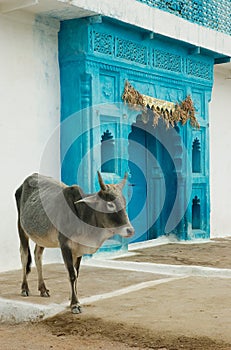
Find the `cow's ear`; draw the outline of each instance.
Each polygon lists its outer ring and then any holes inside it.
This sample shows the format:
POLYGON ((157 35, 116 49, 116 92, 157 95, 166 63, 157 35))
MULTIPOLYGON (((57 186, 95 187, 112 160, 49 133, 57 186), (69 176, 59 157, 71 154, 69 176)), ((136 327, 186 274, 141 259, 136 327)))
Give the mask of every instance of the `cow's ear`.
POLYGON ((118 185, 121 189, 123 188, 126 182, 128 177, 128 173, 126 172, 123 179, 118 185))
POLYGON ((99 171, 97 171, 98 175, 98 179, 100 187, 104 192, 106 190, 106 186, 103 181, 102 177, 99 171))

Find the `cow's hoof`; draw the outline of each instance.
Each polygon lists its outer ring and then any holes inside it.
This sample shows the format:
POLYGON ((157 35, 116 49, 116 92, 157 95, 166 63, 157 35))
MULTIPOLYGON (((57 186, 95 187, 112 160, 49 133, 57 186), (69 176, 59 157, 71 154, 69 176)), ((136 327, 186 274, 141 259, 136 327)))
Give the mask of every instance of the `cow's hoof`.
POLYGON ((30 294, 29 290, 22 290, 21 292, 21 296, 26 297, 30 295, 30 294))
POLYGON ((71 312, 74 314, 78 314, 82 313, 82 310, 80 305, 76 305, 71 307, 71 312))
POLYGON ((46 291, 41 291, 40 294, 41 297, 46 297, 44 298, 49 297, 50 297, 50 295, 49 290, 44 290, 46 291))

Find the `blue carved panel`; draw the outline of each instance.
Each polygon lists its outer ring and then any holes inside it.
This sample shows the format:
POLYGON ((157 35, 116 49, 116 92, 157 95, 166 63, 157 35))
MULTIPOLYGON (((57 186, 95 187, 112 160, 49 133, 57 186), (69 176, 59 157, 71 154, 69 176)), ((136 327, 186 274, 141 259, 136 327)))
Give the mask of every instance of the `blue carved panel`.
POLYGON ((191 96, 193 101, 197 119, 205 119, 205 110, 204 95, 202 91, 192 89, 192 91, 191 96))
POLYGON ((192 147, 192 172, 195 173, 201 173, 201 146, 200 141, 197 137, 193 140, 192 147))
POLYGON ((183 59, 181 55, 179 55, 162 50, 158 49, 154 49, 153 52, 153 67, 173 72, 181 73, 183 70, 183 59))
POLYGON ((188 50, 182 50, 182 48, 175 48, 171 47, 171 49, 162 43, 161 40, 156 39, 155 41, 140 40, 140 36, 131 35, 128 29, 125 33, 120 29, 116 35, 113 30, 104 30, 105 26, 99 25, 101 26, 93 26, 89 31, 89 51, 94 54, 107 56, 115 59, 119 61, 123 60, 128 63, 138 64, 147 67, 167 72, 185 75, 191 77, 199 78, 209 82, 213 81, 213 71, 211 67, 213 62, 210 58, 206 59, 188 57, 188 50), (129 40, 125 38, 129 35, 129 40))
POLYGON ((101 139, 101 172, 114 173, 115 173, 116 169, 115 165, 116 165, 115 141, 112 133, 108 129, 102 134, 101 139))
POLYGON ((111 34, 98 32, 99 31, 92 30, 90 33, 90 38, 91 48, 93 52, 95 52, 111 56, 114 52, 114 38, 111 34))
MULTIPOLYGON (((106 146, 109 146, 111 152, 113 147, 113 152, 114 158, 112 158, 110 163, 106 165, 106 168, 103 164, 103 160, 101 157, 101 167, 105 172, 106 170, 105 169, 109 170, 109 167, 111 167, 111 171, 109 172, 118 173, 120 166, 120 160, 119 156, 120 152, 118 143, 117 141, 120 137, 119 118, 111 115, 101 115, 100 118, 100 140, 97 141, 101 143, 101 147, 102 145, 102 136, 109 133, 111 135, 113 142, 109 142, 108 141, 106 146)), ((108 157, 109 153, 107 152, 106 156, 108 157)), ((109 158, 108 161, 110 161, 109 158)), ((101 155, 102 157, 102 152, 101 155)))
POLYGON ((107 103, 114 102, 117 100, 116 95, 117 97, 116 84, 116 77, 114 76, 109 75, 105 74, 100 74, 100 103, 107 103))
POLYGON ((153 85, 146 81, 133 80, 133 79, 129 77, 130 78, 128 78, 132 85, 133 86, 139 91, 143 94, 146 95, 150 95, 155 97, 155 92, 153 95, 153 91, 155 91, 155 87, 153 85))
POLYGON ((175 103, 183 100, 185 95, 185 92, 183 87, 179 87, 175 85, 173 86, 175 87, 170 87, 168 84, 164 85, 155 83, 151 84, 150 82, 144 81, 135 80, 129 77, 129 81, 136 90, 145 95, 148 95, 158 99, 163 99, 161 100, 169 101, 175 103))
POLYGON ((208 189, 207 184, 197 184, 193 186, 193 187, 190 205, 191 218, 192 228, 191 238, 208 238, 210 233, 209 230, 209 215, 208 211, 209 207, 208 202, 208 189))
POLYGON ((183 100, 185 93, 183 88, 178 88, 176 85, 174 88, 170 88, 169 86, 158 85, 157 87, 156 85, 156 95, 155 97, 162 100, 169 101, 175 103, 183 100))
POLYGON ((191 76, 207 80, 212 80, 213 78, 213 68, 211 65, 211 64, 193 59, 192 58, 188 58, 186 64, 186 73, 191 76))
POLYGON ((119 132, 120 134, 119 127, 119 118, 111 115, 100 115, 100 135, 101 135, 106 131, 104 130, 109 130, 112 134, 114 138, 115 139, 119 138, 119 132))
POLYGON ((143 65, 147 65, 147 47, 145 47, 145 46, 132 41, 116 37, 116 57, 119 58, 138 63, 143 65))
POLYGON ((195 196, 192 201, 192 229, 201 229, 201 207, 200 198, 197 196, 195 196))
MULTIPOLYGON (((191 155, 192 163, 192 172, 196 174, 196 173, 200 173, 200 176, 206 176, 207 174, 208 160, 206 155, 208 152, 208 146, 206 138, 206 127, 202 127, 198 130, 193 130, 192 133, 191 155), (200 162, 200 168, 200 172, 196 171, 193 171, 193 167, 195 169, 193 165, 193 158, 195 161, 195 154, 197 154, 196 159, 198 159, 199 152, 200 152, 200 161, 199 160, 196 162, 200 162)), ((194 178, 194 181, 199 181, 198 179, 196 180, 194 178)))

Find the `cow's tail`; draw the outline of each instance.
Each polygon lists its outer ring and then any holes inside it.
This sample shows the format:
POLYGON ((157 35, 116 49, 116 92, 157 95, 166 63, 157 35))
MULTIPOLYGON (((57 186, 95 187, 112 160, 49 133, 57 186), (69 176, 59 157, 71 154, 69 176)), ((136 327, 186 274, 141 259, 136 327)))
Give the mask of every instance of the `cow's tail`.
POLYGON ((20 239, 21 247, 27 257, 26 268, 26 274, 27 274, 31 271, 31 267, 32 259, 29 244, 29 240, 22 227, 21 228, 20 219, 20 204, 22 192, 22 186, 21 186, 16 190, 15 195, 16 202, 18 213, 18 231, 20 239))

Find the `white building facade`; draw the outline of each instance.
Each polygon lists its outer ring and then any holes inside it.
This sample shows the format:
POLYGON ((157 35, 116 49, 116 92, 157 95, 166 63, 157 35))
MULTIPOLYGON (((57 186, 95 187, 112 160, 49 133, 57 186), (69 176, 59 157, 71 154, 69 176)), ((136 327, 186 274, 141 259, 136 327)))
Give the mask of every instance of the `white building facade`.
MULTIPOLYGON (((231 66, 228 59, 231 55, 231 37, 230 33, 206 27, 179 17, 171 11, 164 11, 141 2, 133 0, 111 2, 107 0, 102 1, 80 0, 69 1, 59 0, 25 0, 13 1, 0 0, 0 44, 1 50, 0 63, 0 75, 1 117, 0 124, 1 146, 1 181, 2 185, 0 211, 1 218, 0 229, 1 240, 0 253, 0 272, 20 267, 19 242, 17 231, 17 218, 14 197, 15 190, 25 177, 31 173, 41 171, 58 179, 60 178, 60 149, 59 128, 61 103, 60 88, 60 72, 58 56, 58 35, 61 21, 70 19, 101 15, 146 30, 151 36, 159 35, 172 39, 184 42, 196 47, 199 55, 201 49, 219 53, 223 59, 217 60, 214 70, 214 82, 211 101, 209 106, 210 154, 210 164, 211 224, 210 237, 221 237, 230 234, 229 215, 229 193, 231 189, 230 179, 231 169, 231 158, 230 154, 231 144, 229 120, 229 99, 231 95, 231 66), (52 142, 49 153, 44 155, 44 150, 52 137, 52 142)), ((45 256, 46 261, 52 261, 57 259, 59 255, 55 253, 45 256)), ((230 6, 228 0, 225 6, 230 6)))

